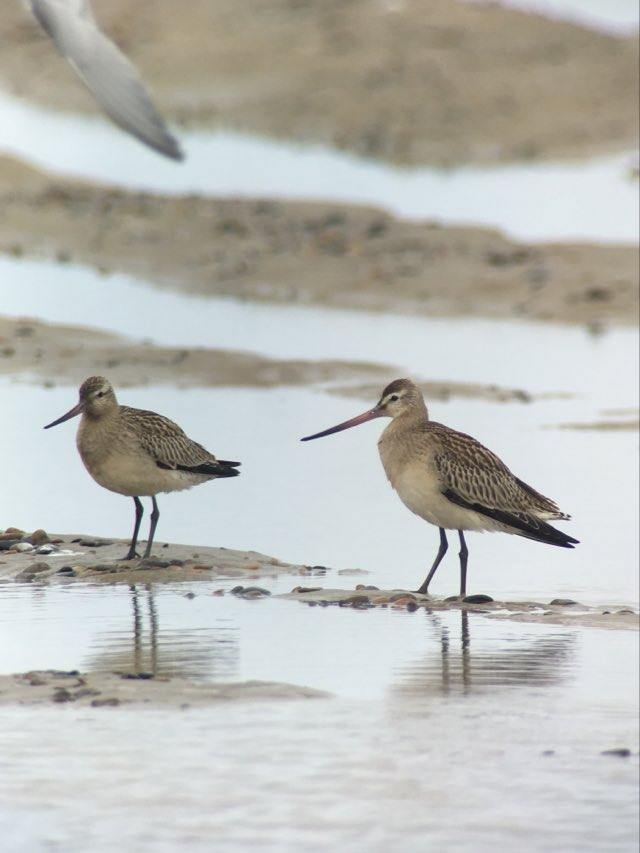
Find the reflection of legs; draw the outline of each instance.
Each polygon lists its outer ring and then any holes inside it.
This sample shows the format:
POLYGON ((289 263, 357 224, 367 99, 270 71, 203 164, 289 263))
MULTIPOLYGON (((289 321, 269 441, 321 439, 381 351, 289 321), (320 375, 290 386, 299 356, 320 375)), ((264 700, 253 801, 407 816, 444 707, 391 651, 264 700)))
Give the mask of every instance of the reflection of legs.
POLYGON ((429 585, 434 575, 448 548, 448 542, 444 528, 439 528, 440 534, 440 546, 434 562, 428 574, 426 579, 422 585, 417 591, 422 594, 427 594, 429 585))
POLYGON ((153 496, 152 499, 153 509, 150 517, 151 519, 149 537, 145 551, 144 556, 146 559, 150 556, 157 523, 160 515, 155 496, 153 496))
POLYGON ((134 623, 133 629, 134 635, 134 670, 136 673, 140 672, 141 662, 141 646, 142 648, 141 633, 142 625, 139 607, 137 590, 134 584, 129 587, 132 594, 132 599, 134 623))
POLYGON ((158 673, 158 644, 157 640, 158 628, 158 621, 157 612, 154 599, 153 589, 151 585, 146 586, 147 592, 149 616, 151 638, 150 636, 151 648, 151 671, 155 678, 158 673))
POLYGON ((127 554, 123 559, 128 560, 134 559, 135 557, 139 556, 136 552, 136 547, 139 530, 144 510, 141 502, 138 497, 133 497, 135 508, 135 521, 133 534, 129 550, 127 554))
POLYGON ((466 594, 467 560, 468 560, 468 550, 464 536, 463 531, 458 530, 461 549, 459 553, 460 563, 460 596, 464 597, 466 594))

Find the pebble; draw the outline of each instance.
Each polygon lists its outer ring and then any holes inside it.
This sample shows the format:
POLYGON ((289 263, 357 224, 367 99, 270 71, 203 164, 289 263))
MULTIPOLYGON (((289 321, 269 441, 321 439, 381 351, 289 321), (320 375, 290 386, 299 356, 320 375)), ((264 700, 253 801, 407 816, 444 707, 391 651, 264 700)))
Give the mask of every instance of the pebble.
POLYGON ((186 598, 191 600, 195 598, 196 596, 196 594, 194 592, 190 591, 183 596, 186 598))
POLYGON ((24 531, 13 527, 8 527, 4 532, 0 533, 0 540, 14 540, 16 541, 22 539, 25 535, 24 531))
POLYGON ((614 748, 601 751, 601 755, 604 755, 618 757, 631 757, 631 750, 628 748, 614 748))
POLYGON ((28 536, 24 537, 24 541, 29 543, 35 546, 42 545, 49 542, 49 538, 46 532, 42 529, 38 529, 28 536))
POLYGON ((416 602, 416 597, 411 593, 397 593, 389 597, 389 602, 399 604, 405 605, 411 601, 416 602))
POLYGON ((61 688, 56 688, 52 696, 52 701, 54 702, 61 703, 75 700, 74 697, 65 687, 59 687, 61 688))
POLYGON ((154 678, 153 672, 142 671, 135 673, 120 673, 120 677, 125 680, 150 680, 154 678))
POLYGON ((217 596, 224 596, 225 594, 225 590, 223 589, 218 589, 213 591, 212 595, 217 596))
POLYGON ((495 600, 491 596, 484 594, 474 594, 466 596, 462 599, 463 603, 480 604, 491 603, 495 600))
POLYGON ((195 564, 190 566, 191 569, 197 571, 208 571, 212 570, 213 567, 211 565, 199 564, 195 564))
POLYGON ((164 560, 152 557, 144 558, 140 560, 137 566, 138 569, 168 568, 170 564, 168 560, 164 560))
POLYGON ((114 543, 110 540, 104 539, 86 538, 82 537, 71 541, 85 547, 99 547, 108 546, 114 543))
POLYGON ((563 598, 555 598, 550 603, 551 606, 568 606, 578 604, 575 600, 563 598))
POLYGON ((96 699, 92 700, 91 705, 93 707, 116 706, 120 705, 120 700, 114 697, 112 698, 100 699, 96 699))
POLYGON ((357 590, 368 590, 379 591, 379 588, 377 586, 371 585, 357 584, 355 588, 357 590))
POLYGON ((30 552, 34 550, 34 546, 27 542, 18 542, 12 546, 10 550, 19 553, 25 553, 30 552))
POLYGON ((292 593, 307 593, 319 591, 323 588, 320 587, 313 587, 297 586, 292 589, 292 593))
POLYGON ((66 566, 59 569, 56 574, 63 576, 69 577, 73 577, 77 576, 77 572, 70 566, 66 566))
POLYGON ((238 586, 231 590, 232 594, 233 594, 246 599, 251 599, 265 597, 271 595, 271 592, 263 588, 252 586, 248 587, 238 586))
POLYGON ((371 604, 370 599, 364 595, 356 595, 339 601, 338 603, 340 607, 351 607, 357 609, 361 609, 368 608, 371 604))
POLYGON ((36 553, 44 555, 48 555, 53 553, 57 551, 57 549, 54 545, 50 544, 45 544, 47 545, 42 545, 36 549, 36 553))
POLYGON ((7 539, 3 540, 0 540, 0 551, 8 551, 14 548, 17 544, 21 544, 18 539, 7 539))
POLYGON ((175 567, 180 567, 184 565, 185 561, 180 559, 174 558, 169 561, 169 565, 175 567))

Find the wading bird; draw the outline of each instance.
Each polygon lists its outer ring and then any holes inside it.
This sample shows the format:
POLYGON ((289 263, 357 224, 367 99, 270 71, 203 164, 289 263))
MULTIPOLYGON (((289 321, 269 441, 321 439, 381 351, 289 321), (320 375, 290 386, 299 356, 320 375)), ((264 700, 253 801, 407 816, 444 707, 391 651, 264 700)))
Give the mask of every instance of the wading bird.
POLYGON ((152 412, 119 405, 112 387, 106 377, 89 377, 80 387, 78 404, 61 417, 43 428, 47 429, 82 414, 76 437, 77 447, 86 469, 96 482, 108 490, 132 497, 135 505, 135 522, 132 540, 125 560, 135 559, 138 534, 143 513, 142 496, 151 496, 153 505, 149 536, 144 557, 150 555, 159 514, 156 498, 157 493, 183 490, 212 479, 237 476, 240 472, 236 469, 242 463, 219 460, 199 444, 189 438, 179 426, 164 416, 152 412))
POLYGON ((335 433, 379 417, 392 418, 377 443, 386 476, 402 501, 414 513, 440 529, 440 548, 419 593, 427 594, 430 583, 448 547, 446 529, 458 530, 460 542, 460 596, 465 597, 468 551, 463 531, 502 531, 560 547, 572 548, 578 541, 548 524, 549 519, 567 520, 571 517, 561 512, 555 502, 544 496, 515 476, 497 456, 472 437, 430 420, 423 396, 418 387, 409 379, 397 379, 386 387, 375 407, 352 419, 301 440, 307 441, 335 433))
POLYGON ((163 155, 180 161, 184 156, 177 141, 168 130, 164 121, 156 109, 146 88, 134 66, 99 28, 93 16, 88 0, 24 0, 37 21, 107 115, 120 127, 163 155))

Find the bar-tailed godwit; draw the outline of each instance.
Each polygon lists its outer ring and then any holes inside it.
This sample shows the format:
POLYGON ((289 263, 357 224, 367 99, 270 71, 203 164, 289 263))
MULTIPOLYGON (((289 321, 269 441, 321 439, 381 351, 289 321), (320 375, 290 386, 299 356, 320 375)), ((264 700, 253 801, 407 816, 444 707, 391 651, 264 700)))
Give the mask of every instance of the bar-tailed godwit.
POLYGON ((76 440, 78 451, 86 468, 95 481, 108 490, 132 497, 135 505, 135 524, 129 551, 124 559, 136 558, 136 546, 143 510, 140 496, 151 496, 153 505, 149 536, 144 556, 150 555, 159 514, 156 498, 157 493, 183 490, 212 479, 237 476, 240 463, 219 460, 198 443, 189 438, 179 426, 164 416, 152 412, 119 405, 112 387, 107 379, 98 376, 85 379, 79 390, 79 402, 68 412, 45 427, 47 429, 82 414, 76 440))
POLYGON ((115 123, 150 147, 172 159, 182 160, 183 154, 177 141, 168 130, 135 68, 116 46, 97 26, 88 0, 25 0, 34 17, 49 36, 61 55, 65 58, 104 111, 115 123))
POLYGON ((548 524, 549 519, 568 520, 570 516, 560 511, 556 503, 517 478, 497 456, 472 437, 430 420, 423 396, 419 388, 410 379, 397 379, 388 385, 373 408, 352 419, 301 440, 306 441, 322 437, 381 417, 392 418, 378 441, 379 454, 387 477, 403 502, 414 513, 440 529, 440 548, 419 593, 427 594, 430 583, 448 547, 446 529, 458 530, 460 542, 460 595, 465 597, 468 551, 463 531, 502 531, 560 547, 572 548, 578 541, 548 524))

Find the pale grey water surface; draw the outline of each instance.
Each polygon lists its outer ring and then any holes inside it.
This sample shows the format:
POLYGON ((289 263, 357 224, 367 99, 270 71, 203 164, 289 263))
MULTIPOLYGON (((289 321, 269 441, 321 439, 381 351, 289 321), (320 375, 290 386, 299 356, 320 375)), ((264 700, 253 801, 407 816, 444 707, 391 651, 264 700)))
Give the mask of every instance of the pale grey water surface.
MULTIPOLYGON (((0 637, 3 672, 50 666, 96 671, 136 669, 171 675, 178 671, 200 680, 231 681, 253 678, 296 683, 331 691, 333 698, 214 706, 205 710, 30 708, 0 708, 0 830, 6 850, 172 851, 180 844, 194 850, 259 850, 424 851, 494 851, 634 851, 637 843, 637 753, 626 759, 600 754, 606 749, 637 748, 637 637, 633 632, 562 628, 492 621, 476 614, 378 611, 356 612, 274 600, 248 602, 209 594, 218 583, 193 585, 196 599, 184 598, 185 587, 139 588, 3 586, 0 597, 0 637)), ((289 578, 265 584, 277 591, 295 581, 289 578)))
POLYGON ((448 170, 431 168, 403 168, 361 158, 320 145, 299 145, 220 130, 212 132, 183 130, 179 135, 188 159, 179 165, 163 161, 99 117, 81 117, 38 108, 0 91, 0 151, 58 173, 159 193, 194 193, 221 196, 269 197, 376 205, 407 219, 435 219, 443 223, 481 225, 500 228, 513 237, 533 241, 582 240, 635 243, 638 233, 637 183, 630 176, 637 158, 630 152, 575 162, 519 164, 480 168, 466 166, 448 170))
POLYGON ((638 3, 634 0, 466 0, 466 2, 491 3, 497 2, 501 5, 546 16, 555 19, 564 20, 604 32, 623 35, 631 35, 637 31, 640 16, 638 3))

